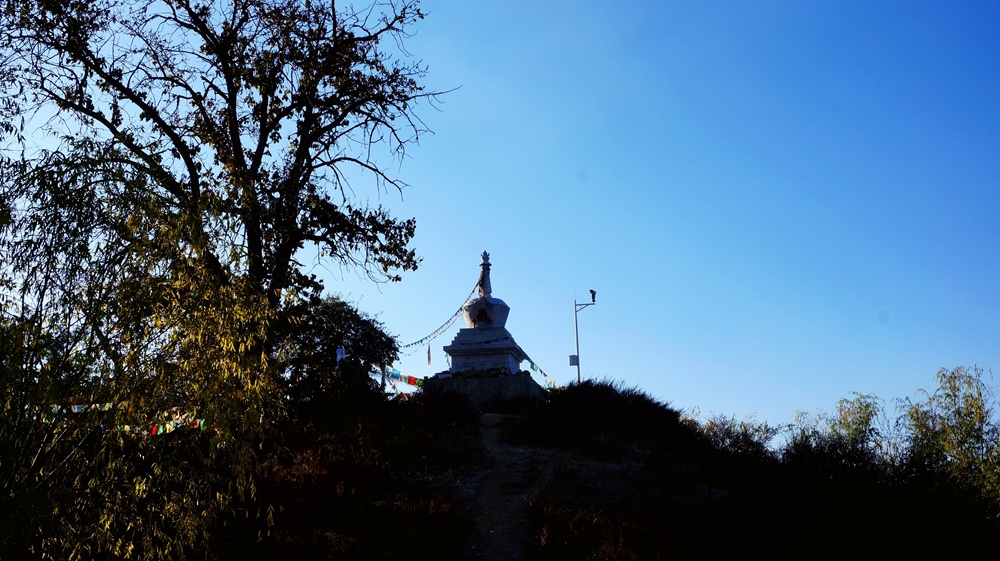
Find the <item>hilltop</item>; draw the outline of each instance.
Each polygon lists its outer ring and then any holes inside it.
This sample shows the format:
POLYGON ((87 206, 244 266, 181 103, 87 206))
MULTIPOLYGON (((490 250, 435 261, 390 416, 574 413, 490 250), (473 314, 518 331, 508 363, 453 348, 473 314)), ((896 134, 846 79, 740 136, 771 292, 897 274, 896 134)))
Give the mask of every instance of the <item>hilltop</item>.
MULTIPOLYGON (((404 402, 356 399, 340 408, 322 407, 326 414, 304 422, 270 469, 260 492, 262 503, 278 505, 268 526, 250 519, 228 525, 211 549, 220 558, 520 559, 823 558, 996 558, 999 551, 996 424, 988 414, 978 433, 979 460, 950 451, 943 461, 937 453, 948 448, 947 426, 936 423, 939 448, 912 424, 910 431, 887 435, 870 396, 841 401, 838 418, 781 428, 758 422, 727 419, 695 420, 637 390, 606 382, 587 382, 551 392, 543 403, 508 403, 485 412, 446 397, 415 396, 404 402), (771 442, 783 430, 787 439, 779 448, 771 442)), ((980 378, 964 370, 938 374, 941 383, 974 383, 980 378)), ((947 413, 933 395, 910 412, 947 413)))

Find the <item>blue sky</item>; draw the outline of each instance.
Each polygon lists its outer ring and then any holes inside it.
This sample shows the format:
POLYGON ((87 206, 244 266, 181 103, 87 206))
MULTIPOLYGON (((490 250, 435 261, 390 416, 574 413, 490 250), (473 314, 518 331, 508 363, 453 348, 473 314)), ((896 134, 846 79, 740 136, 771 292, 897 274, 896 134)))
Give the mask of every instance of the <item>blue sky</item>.
MULTIPOLYGON (((418 113, 434 132, 409 151, 397 174, 412 186, 399 195, 358 189, 357 194, 418 222, 414 245, 424 262, 399 284, 373 285, 349 271, 319 267, 328 289, 380 319, 403 344, 422 338, 450 317, 475 285, 482 250, 492 253, 494 294, 512 307, 507 327, 529 355, 559 384, 574 380, 573 299, 598 290, 598 304, 579 313, 582 375, 617 379, 683 409, 788 423, 797 411, 826 412, 854 391, 891 399, 931 388, 938 368, 977 364, 1000 376, 1000 2, 449 2, 426 0, 422 6, 429 14, 406 47, 429 67, 428 89, 455 90, 418 113)), ((426 346, 397 364, 402 371, 421 377, 446 369, 443 351, 459 325, 432 342, 433 364, 426 366, 426 346)))

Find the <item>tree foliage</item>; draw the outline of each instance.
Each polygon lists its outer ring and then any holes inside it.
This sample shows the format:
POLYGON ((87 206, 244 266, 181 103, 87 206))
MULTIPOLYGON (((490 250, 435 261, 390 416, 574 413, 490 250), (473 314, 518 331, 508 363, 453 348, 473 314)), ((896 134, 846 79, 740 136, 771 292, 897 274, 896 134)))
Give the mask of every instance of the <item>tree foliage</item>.
POLYGON ((984 371, 980 368, 959 367, 951 370, 941 369, 937 375, 938 388, 932 393, 922 391, 925 400, 914 402, 907 400, 903 402, 903 417, 907 430, 907 453, 904 458, 907 466, 915 471, 945 474, 962 484, 977 490, 995 502, 996 514, 1000 519, 1000 424, 992 391, 983 379, 984 371))
POLYGON ((379 366, 393 363, 398 353, 398 342, 386 333, 381 323, 338 298, 328 297, 304 303, 298 322, 287 333, 283 348, 288 352, 281 379, 284 393, 287 397, 292 422, 303 426, 330 425, 338 420, 334 417, 363 416, 363 412, 376 410, 374 401, 384 399, 384 393, 369 374, 379 366))
MULTIPOLYGON (((416 81, 424 72, 418 65, 400 63, 384 51, 383 38, 400 39, 421 14, 411 2, 389 3, 389 13, 333 9, 331 5, 291 0, 126 2, 102 0, 95 2, 6 2, 3 21, 10 35, 5 64, 17 77, 5 96, 16 103, 3 116, 12 123, 25 114, 55 111, 46 128, 62 141, 60 149, 32 161, 21 175, 26 190, 47 179, 81 175, 93 197, 115 199, 133 215, 115 232, 128 244, 184 254, 221 284, 238 275, 257 285, 273 305, 285 290, 314 284, 296 269, 295 254, 305 243, 319 243, 329 255, 391 278, 417 264, 406 244, 413 233, 413 221, 395 221, 382 208, 368 209, 351 202, 351 168, 371 174, 380 185, 403 186, 379 164, 379 156, 398 154, 422 131, 411 105, 426 95, 416 81)), ((167 254, 158 256, 172 262, 182 256, 167 254)))
MULTIPOLYGON (((12 390, 3 405, 0 512, 11 513, 30 503, 41 518, 7 516, 0 546, 7 551, 53 557, 179 557, 203 547, 211 528, 238 512, 252 513, 257 475, 276 420, 282 419, 286 376, 298 351, 288 346, 323 285, 303 271, 301 250, 313 244, 321 259, 360 271, 375 280, 396 280, 419 262, 408 245, 415 226, 355 197, 355 189, 368 183, 378 191, 405 186, 388 170, 424 129, 412 108, 427 95, 418 82, 425 71, 399 48, 421 14, 412 0, 374 4, 364 9, 300 0, 2 1, 0 13, 0 149, 0 327, 4 332, 3 384, 12 390), (180 425, 201 418, 209 428, 150 436, 150 427, 180 425), (71 406, 114 404, 74 413, 71 406)), ((395 350, 382 340, 379 357, 395 350)))

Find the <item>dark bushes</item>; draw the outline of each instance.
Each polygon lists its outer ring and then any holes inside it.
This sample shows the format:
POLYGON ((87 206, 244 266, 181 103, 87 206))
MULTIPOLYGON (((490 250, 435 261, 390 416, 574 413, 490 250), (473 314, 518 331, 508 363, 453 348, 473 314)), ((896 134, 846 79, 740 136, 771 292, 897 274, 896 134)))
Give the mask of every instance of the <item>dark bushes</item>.
POLYGON ((629 388, 608 380, 596 381, 589 380, 550 392, 547 405, 534 412, 526 421, 523 428, 526 437, 540 444, 577 447, 590 454, 608 458, 618 457, 629 446, 653 446, 676 437, 686 431, 680 422, 680 413, 636 388, 629 388))

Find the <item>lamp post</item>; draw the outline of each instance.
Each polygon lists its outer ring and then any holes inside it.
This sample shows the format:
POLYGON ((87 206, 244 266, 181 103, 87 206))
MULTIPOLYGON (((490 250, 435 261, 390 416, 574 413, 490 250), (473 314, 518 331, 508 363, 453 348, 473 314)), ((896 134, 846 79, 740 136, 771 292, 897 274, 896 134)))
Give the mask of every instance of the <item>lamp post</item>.
POLYGON ((576 354, 570 356, 570 364, 571 366, 575 365, 577 367, 578 381, 578 385, 581 381, 581 371, 579 361, 579 341, 578 318, 578 312, 585 308, 596 304, 596 291, 591 289, 590 292, 592 301, 589 303, 578 303, 574 297, 574 320, 575 330, 576 354))

